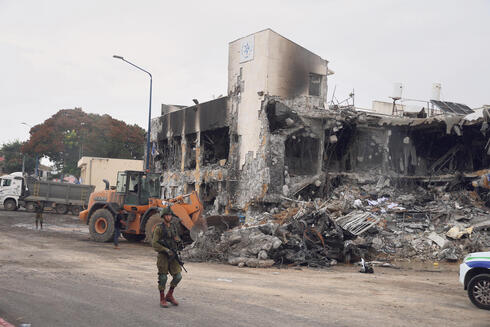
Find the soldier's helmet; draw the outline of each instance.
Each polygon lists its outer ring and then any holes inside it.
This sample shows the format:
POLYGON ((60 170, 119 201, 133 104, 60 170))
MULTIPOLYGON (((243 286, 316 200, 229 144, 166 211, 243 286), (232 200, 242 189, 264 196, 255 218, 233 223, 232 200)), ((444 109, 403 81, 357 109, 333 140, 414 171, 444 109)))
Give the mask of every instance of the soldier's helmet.
POLYGON ((169 206, 162 208, 160 212, 160 216, 162 217, 166 215, 172 215, 172 212, 169 206))

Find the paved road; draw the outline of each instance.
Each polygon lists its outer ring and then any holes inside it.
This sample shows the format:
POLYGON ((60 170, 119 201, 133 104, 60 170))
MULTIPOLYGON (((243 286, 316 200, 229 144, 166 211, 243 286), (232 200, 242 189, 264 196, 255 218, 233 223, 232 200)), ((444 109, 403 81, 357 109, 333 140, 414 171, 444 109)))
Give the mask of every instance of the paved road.
POLYGON ((374 275, 359 274, 356 267, 346 266, 327 270, 253 269, 206 263, 189 263, 181 286, 175 291, 181 306, 163 309, 158 306, 158 293, 156 285, 155 253, 147 245, 122 242, 120 251, 107 244, 89 242, 86 228, 71 216, 46 215, 46 231, 32 230, 33 215, 25 212, 11 213, 2 211, 0 215, 0 317, 14 324, 31 323, 33 327, 50 326, 313 326, 489 326, 489 313, 472 306, 457 281, 456 266, 442 267, 437 272, 377 268, 374 275))

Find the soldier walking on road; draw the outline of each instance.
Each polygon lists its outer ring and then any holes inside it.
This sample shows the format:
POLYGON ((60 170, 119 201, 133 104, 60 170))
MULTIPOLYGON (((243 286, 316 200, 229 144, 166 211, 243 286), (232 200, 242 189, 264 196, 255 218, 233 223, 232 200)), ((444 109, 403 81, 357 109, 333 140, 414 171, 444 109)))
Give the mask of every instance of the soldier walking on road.
POLYGON ((175 288, 182 279, 181 271, 182 271, 181 267, 175 256, 175 251, 177 251, 178 243, 181 242, 179 235, 179 228, 174 220, 172 222, 172 213, 169 207, 165 207, 161 213, 164 221, 156 226, 152 238, 152 245, 155 251, 158 252, 157 260, 158 276, 158 286, 160 293, 160 306, 166 308, 168 307, 167 301, 174 305, 178 305, 178 303, 174 297, 173 294, 175 288), (170 289, 166 295, 164 294, 168 272, 173 278, 170 284, 170 289), (164 243, 171 248, 164 246, 160 243, 164 243))
POLYGON ((38 201, 34 204, 35 208, 36 217, 35 219, 36 229, 38 229, 40 224, 40 228, 42 231, 43 227, 43 216, 44 204, 43 204, 39 201, 38 201))

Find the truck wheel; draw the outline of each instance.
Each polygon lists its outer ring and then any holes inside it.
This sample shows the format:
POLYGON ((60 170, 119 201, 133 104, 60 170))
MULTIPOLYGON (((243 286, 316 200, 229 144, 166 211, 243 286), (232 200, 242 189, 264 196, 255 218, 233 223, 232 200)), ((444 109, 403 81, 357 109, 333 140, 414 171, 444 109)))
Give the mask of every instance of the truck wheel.
POLYGON ((94 241, 101 242, 108 242, 113 240, 114 234, 114 218, 112 214, 109 210, 105 209, 98 209, 91 215, 89 225, 89 231, 91 236, 94 241))
POLYGON ((15 200, 11 199, 8 199, 4 201, 4 208, 9 211, 13 211, 18 209, 17 208, 15 200))
POLYGON ((30 212, 34 212, 35 210, 35 203, 30 201, 31 202, 27 202, 25 205, 26 210, 30 212))
POLYGON ((71 206, 70 209, 71 213, 74 215, 78 216, 81 211, 81 207, 79 206, 71 206))
POLYGON ((490 274, 481 274, 472 278, 468 284, 468 295, 473 304, 479 308, 483 309, 490 310, 490 274))
POLYGON ((59 214, 66 214, 68 211, 68 206, 64 204, 56 204, 55 211, 59 214))
POLYGON ((145 235, 143 234, 133 234, 122 232, 123 237, 129 242, 139 242, 145 238, 145 235))
POLYGON ((145 225, 145 233, 146 237, 145 238, 145 242, 150 243, 151 243, 152 239, 153 232, 157 224, 164 222, 159 213, 156 213, 151 216, 147 221, 145 225))

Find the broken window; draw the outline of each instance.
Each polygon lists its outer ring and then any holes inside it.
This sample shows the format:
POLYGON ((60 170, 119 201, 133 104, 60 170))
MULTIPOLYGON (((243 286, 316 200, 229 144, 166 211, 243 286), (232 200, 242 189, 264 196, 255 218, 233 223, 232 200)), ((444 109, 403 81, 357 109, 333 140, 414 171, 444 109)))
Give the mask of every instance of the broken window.
POLYGON ((325 145, 323 163, 323 169, 327 171, 351 171, 353 167, 351 152, 352 143, 354 143, 354 136, 356 132, 355 127, 349 124, 341 125, 341 129, 336 128, 336 133, 332 130, 325 130, 325 145))
POLYGON ((177 196, 178 194, 178 188, 175 186, 170 186, 169 198, 173 198, 177 196))
POLYGON ((194 191, 195 191, 195 183, 187 183, 186 186, 186 191, 184 192, 189 193, 190 193, 194 191))
POLYGON ((440 174, 451 173, 455 171, 473 171, 488 168, 488 157, 485 148, 488 141, 486 137, 482 134, 479 128, 466 127, 461 136, 447 134, 444 126, 427 129, 420 129, 412 134, 413 143, 415 147, 421 163, 424 163, 424 169, 417 172, 417 174, 440 174))
MULTIPOLYGON (((357 128, 354 137, 354 143, 351 147, 351 157, 355 162, 355 168, 361 170, 380 169, 383 165, 383 156, 384 152, 383 145, 385 141, 385 135, 383 130, 375 129, 369 129, 357 128)), ((409 149, 404 147, 403 149, 405 156, 413 162, 416 158, 411 159, 409 149)))
POLYGON ((218 187, 219 189, 218 182, 217 182, 213 183, 204 183, 200 185, 200 194, 199 192, 200 197, 203 202, 204 205, 207 206, 213 205, 216 198, 218 194, 218 187))
POLYGON ((208 131, 201 132, 201 150, 203 162, 203 165, 207 165, 216 164, 221 160, 226 160, 228 159, 230 143, 229 136, 229 127, 224 127, 208 131))
POLYGON ((291 128, 296 126, 300 124, 300 120, 297 114, 292 109, 280 102, 270 101, 267 105, 266 109, 270 132, 273 133, 280 129, 291 128))
POLYGON ((171 169, 180 170, 181 158, 182 154, 181 141, 181 136, 165 140, 160 143, 161 155, 160 157, 161 159, 162 170, 171 169))
POLYGON ((309 95, 312 96, 320 96, 321 92, 321 89, 322 75, 316 74, 314 73, 310 73, 309 76, 309 95))
POLYGON ((297 134, 289 136, 285 143, 285 164, 288 168, 289 176, 315 174, 317 170, 319 147, 320 141, 316 138, 310 137, 309 134, 297 134))
POLYGON ((189 169, 192 170, 196 168, 196 151, 197 133, 194 133, 186 135, 186 152, 185 161, 184 165, 185 169, 189 169))

